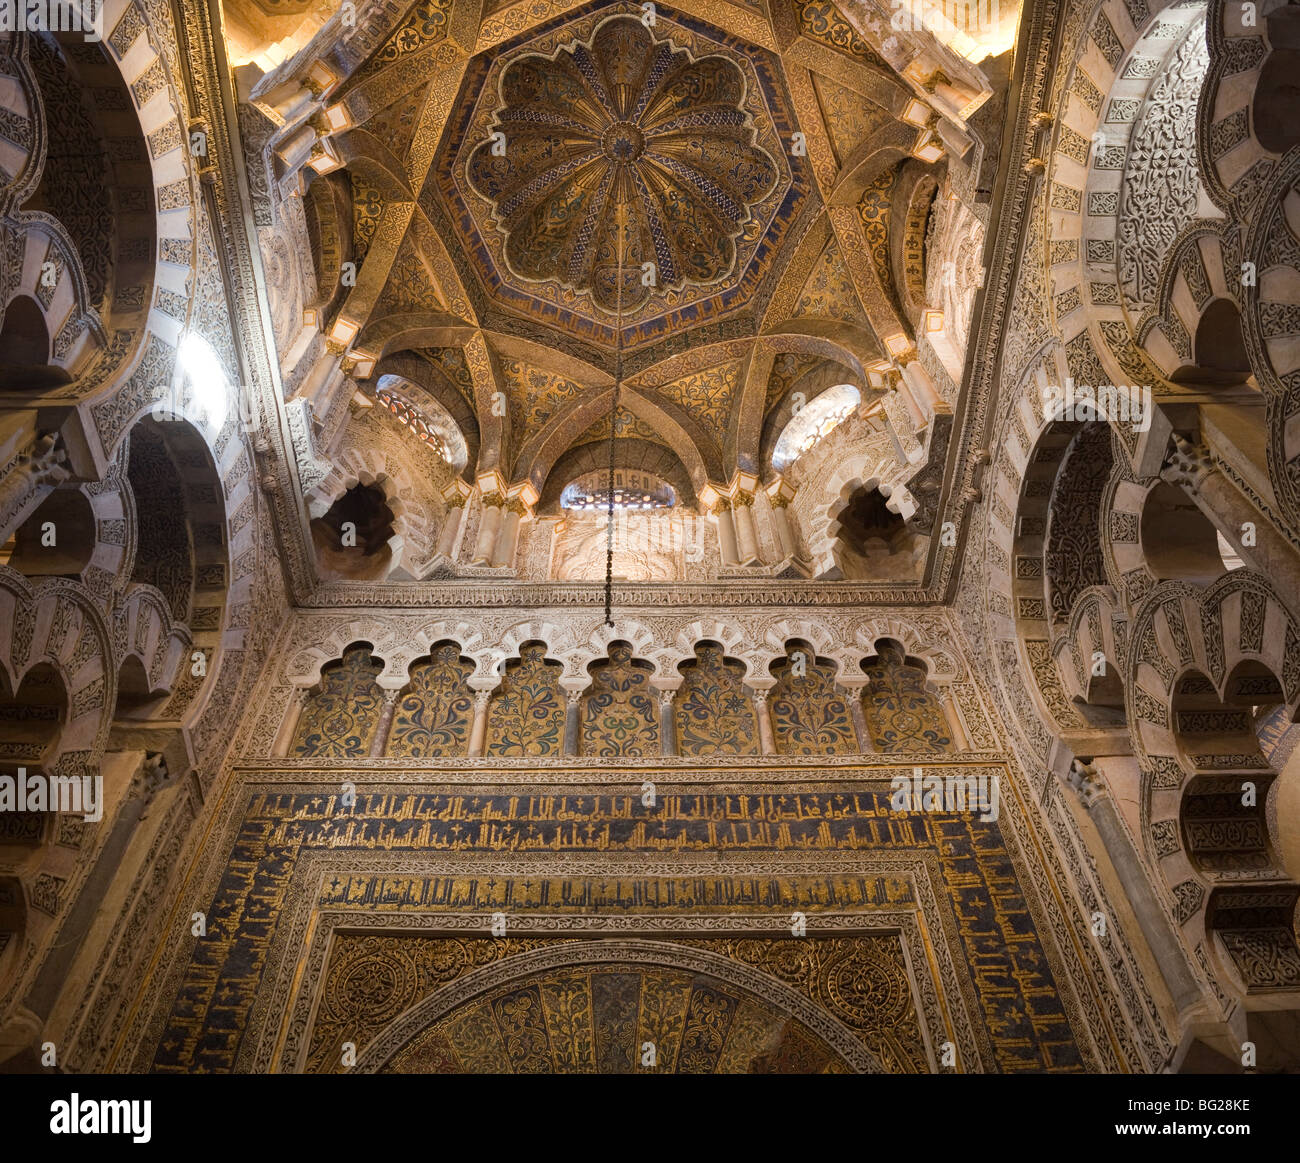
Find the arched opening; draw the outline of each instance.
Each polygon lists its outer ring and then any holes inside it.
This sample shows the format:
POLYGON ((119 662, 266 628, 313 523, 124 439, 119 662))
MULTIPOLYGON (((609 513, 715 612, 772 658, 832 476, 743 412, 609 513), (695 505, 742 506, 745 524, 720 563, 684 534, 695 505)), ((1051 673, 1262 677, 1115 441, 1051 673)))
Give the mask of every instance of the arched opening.
POLYGON ((191 534, 186 494, 181 474, 169 453, 160 425, 149 417, 137 424, 130 437, 127 477, 134 497, 137 517, 137 544, 131 581, 153 586, 161 592, 177 622, 188 622, 195 576, 193 539, 191 534))
POLYGON ((114 720, 146 720, 164 697, 166 692, 152 690, 150 680, 143 664, 137 656, 131 655, 126 658, 119 670, 114 720))
POLYGON ((778 472, 783 471, 854 413, 862 397, 858 387, 846 383, 832 386, 796 410, 778 438, 772 453, 772 468, 778 472))
POLYGON ((1089 725, 1097 727, 1122 727, 1126 724, 1124 684, 1119 669, 1111 659, 1103 655, 1085 660, 1087 679, 1084 697, 1074 700, 1077 709, 1089 725))
POLYGON ((6 742, 4 761, 0 767, 12 774, 17 765, 40 765, 57 745, 68 711, 67 692, 60 674, 51 664, 41 662, 23 676, 16 691, 10 692, 0 672, 0 738, 6 742))
POLYGON ((0 330, 0 351, 4 352, 7 368, 6 375, 12 375, 18 370, 47 365, 50 349, 50 337, 41 308, 34 299, 26 295, 17 295, 5 309, 3 326, 0 330))
POLYGON ((1147 567, 1158 580, 1179 579, 1209 584, 1229 569, 1221 553, 1219 531, 1181 488, 1168 482, 1161 482, 1152 488, 1145 499, 1140 519, 1140 543, 1147 567))
POLYGON ((1199 320, 1194 339, 1194 366, 1180 368, 1170 377, 1174 382, 1182 384, 1194 383, 1226 386, 1244 383, 1252 373, 1244 341, 1239 310, 1230 299, 1220 298, 1211 302, 1199 320))
POLYGON ((1251 120, 1256 138, 1264 149, 1283 155, 1300 141, 1300 121, 1296 114, 1300 106, 1300 14, 1291 5, 1281 5, 1269 13, 1266 19, 1270 43, 1275 46, 1264 63, 1255 90, 1251 120))
MULTIPOLYGON (((156 245, 156 205, 151 159, 180 149, 185 134, 170 137, 159 129, 147 143, 121 71, 109 56, 107 44, 90 42, 72 31, 29 37, 30 63, 38 81, 45 110, 44 125, 48 134, 47 161, 38 187, 22 210, 41 211, 55 217, 66 232, 80 269, 77 283, 85 292, 84 305, 98 313, 108 334, 136 323, 151 304, 156 245)), ((71 272, 62 272, 58 283, 71 277, 71 272)))
POLYGON ((340 496, 323 516, 312 520, 311 527, 318 562, 324 575, 348 579, 371 580, 386 576, 392 560, 392 549, 389 543, 394 536, 395 516, 380 485, 357 483, 340 496))
POLYGON ((39 391, 71 382, 66 370, 50 364, 51 341, 43 312, 36 300, 26 295, 17 295, 6 307, 0 332, 0 389, 39 391))
POLYGON ((1175 684, 1171 707, 1174 736, 1184 769, 1193 773, 1184 790, 1180 812, 1184 845, 1193 864, 1201 873, 1234 875, 1248 869, 1258 872, 1275 869, 1276 863, 1266 815, 1266 802, 1276 775, 1260 749, 1253 706, 1247 700, 1264 696, 1246 693, 1262 681, 1273 686, 1277 682, 1266 669, 1253 662, 1238 667, 1229 677, 1227 699, 1221 699, 1208 677, 1195 670, 1187 671, 1175 684), (1242 794, 1245 783, 1250 784, 1250 794, 1242 794))
POLYGON ((923 661, 907 656, 902 644, 886 637, 877 642, 874 655, 862 661, 861 667, 870 680, 862 695, 863 716, 867 726, 872 750, 886 753, 895 752, 926 751, 945 752, 954 749, 951 731, 939 699, 927 686, 927 669, 923 661))
POLYGON ((468 448, 464 435, 456 421, 438 401, 421 392, 424 401, 418 404, 412 397, 417 389, 402 377, 386 373, 378 378, 375 389, 375 397, 382 407, 423 444, 434 452, 457 473, 465 469, 468 459, 468 448))
POLYGON ((888 499, 879 487, 860 485, 832 512, 833 554, 842 577, 857 580, 914 577, 916 569, 915 554, 921 551, 919 540, 908 527, 903 517, 889 508, 888 499))
POLYGON ((344 649, 341 658, 323 666, 319 683, 307 694, 295 727, 289 749, 289 756, 310 757, 359 757, 368 755, 379 729, 384 698, 376 679, 383 669, 383 661, 371 654, 372 646, 367 642, 354 642, 344 649))
POLYGON ((0 549, 0 562, 29 578, 46 577, 78 578, 89 563, 95 547, 95 519, 90 502, 78 486, 66 486, 54 489, 0 549))
POLYGON ((1105 583, 1105 568, 1101 551, 1100 518, 1102 496, 1114 465, 1110 425, 1100 422, 1084 423, 1070 440, 1051 489, 1044 543, 1044 571, 1048 614, 1058 627, 1068 622, 1075 602, 1088 587, 1105 583))
POLYGON ((9 987, 11 977, 18 967, 27 928, 27 901, 22 882, 18 876, 0 874, 0 993, 9 987))
MULTIPOLYGON (((693 509, 697 499, 686 469, 672 450, 641 438, 617 438, 615 444, 613 573, 616 579, 635 581, 677 581, 690 575, 693 566, 703 571, 703 521, 693 509)), ((608 441, 585 443, 566 452, 551 469, 537 509, 540 519, 530 537, 551 536, 550 576, 557 581, 593 581, 603 579, 606 565, 609 490, 608 441)))

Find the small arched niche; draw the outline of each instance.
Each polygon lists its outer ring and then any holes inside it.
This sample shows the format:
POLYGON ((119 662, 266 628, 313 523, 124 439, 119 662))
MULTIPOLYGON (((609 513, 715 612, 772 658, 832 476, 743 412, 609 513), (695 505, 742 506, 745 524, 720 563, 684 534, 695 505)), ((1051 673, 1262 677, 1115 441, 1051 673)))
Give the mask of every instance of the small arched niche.
POLYGON ((148 719, 168 692, 152 689, 150 680, 143 664, 136 655, 126 657, 119 669, 114 719, 139 722, 148 719))
POLYGON ((855 580, 908 579, 916 577, 918 540, 902 516, 889 508, 889 499, 878 486, 861 484, 832 510, 833 553, 842 577, 855 580))
POLYGON ((131 581, 156 587, 168 603, 173 619, 183 623, 188 621, 195 575, 193 536, 190 527, 185 489, 181 472, 171 455, 160 424, 147 417, 133 429, 130 439, 127 476, 133 495, 137 517, 137 542, 131 581))
POLYGON ((361 757, 369 754, 380 726, 384 696, 377 680, 384 667, 383 660, 372 655, 372 645, 367 642, 354 642, 344 649, 340 658, 322 666, 319 682, 305 694, 289 745, 288 754, 293 757, 361 757))
POLYGON ((68 711, 68 700, 65 685, 58 671, 49 663, 41 663, 29 670, 12 693, 0 670, 0 738, 6 742, 6 770, 13 764, 40 765, 56 748, 68 711))
POLYGON ((875 643, 875 654, 862 661, 861 668, 870 680, 862 694, 863 715, 868 731, 872 750, 884 753, 922 751, 948 752, 954 748, 951 730, 939 699, 927 684, 927 666, 922 660, 907 656, 904 646, 895 640, 884 637, 875 643))
POLYGON ((29 578, 50 577, 78 578, 89 563, 95 547, 95 518, 90 502, 78 486, 63 486, 53 490, 0 549, 0 562, 29 578))
POLYGON ((1205 584, 1215 580, 1230 569, 1221 552, 1219 531, 1181 487, 1162 481, 1154 486, 1146 495, 1140 519, 1140 542, 1147 568, 1158 580, 1181 579, 1205 584))
POLYGON ((311 521, 312 537, 322 574, 330 577, 357 580, 375 580, 387 576, 393 557, 390 541, 395 535, 394 523, 396 518, 381 484, 357 484, 350 488, 332 504, 324 515, 311 521))
POLYGON ((70 377, 66 371, 50 363, 51 340, 42 309, 36 300, 26 295, 18 295, 6 306, 0 328, 0 389, 40 391, 70 382, 70 377))
POLYGON ((1195 334, 1193 348, 1195 364, 1178 368, 1171 377, 1174 383, 1224 386, 1233 386, 1245 383, 1252 373, 1245 345, 1238 308, 1230 299, 1220 298, 1212 301, 1201 316, 1195 334))
POLYGON ((1180 807, 1180 820, 1185 847, 1194 867, 1201 873, 1239 875, 1243 870, 1280 871, 1265 809, 1276 774, 1261 749, 1252 699, 1276 697, 1267 693, 1278 686, 1270 671, 1252 660, 1236 667, 1226 682, 1225 698, 1220 698, 1214 685, 1203 673, 1190 669, 1175 684, 1171 705, 1174 736, 1184 768, 1194 773, 1185 786, 1180 807), (1253 797, 1242 795, 1243 782, 1254 784, 1253 797))
POLYGON ((1121 727, 1125 725, 1125 690, 1120 670, 1111 659, 1102 654, 1086 660, 1086 693, 1082 698, 1076 697, 1073 703, 1088 724, 1095 727, 1121 727))

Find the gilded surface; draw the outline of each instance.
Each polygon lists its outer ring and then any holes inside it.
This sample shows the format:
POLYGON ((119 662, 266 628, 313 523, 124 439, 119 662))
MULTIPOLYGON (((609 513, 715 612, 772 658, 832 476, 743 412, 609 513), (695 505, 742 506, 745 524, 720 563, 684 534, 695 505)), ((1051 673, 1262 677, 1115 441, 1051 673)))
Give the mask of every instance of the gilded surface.
POLYGON ((402 692, 394 714, 385 750, 386 755, 401 757, 439 757, 466 755, 473 716, 473 699, 466 681, 474 669, 473 664, 460 656, 459 647, 452 642, 436 645, 429 658, 411 665, 409 686, 402 692))
MULTIPOLYGON (((269 947, 285 908, 295 865, 311 852, 337 861, 370 853, 412 860, 428 854, 500 853, 501 859, 579 859, 584 855, 627 853, 644 865, 691 852, 757 858, 779 854, 836 854, 840 863, 858 854, 919 856, 935 862, 945 909, 992 1056, 991 1067, 1002 1071, 1080 1070, 1078 1048, 997 822, 935 812, 900 816, 889 811, 889 785, 880 780, 870 790, 857 782, 835 792, 734 793, 661 790, 655 808, 647 809, 639 792, 576 794, 524 789, 511 793, 361 792, 346 810, 338 793, 269 789, 249 792, 208 916, 209 937, 194 943, 188 970, 157 1045, 153 1069, 166 1072, 231 1069, 264 977, 269 947)), ((675 878, 663 867, 649 874, 607 875, 526 874, 427 876, 324 875, 319 908, 360 910, 397 918, 466 909, 483 916, 476 936, 484 936, 494 910, 518 918, 592 914, 641 919, 652 933, 660 919, 722 911, 743 918, 778 916, 786 925, 792 909, 806 910, 811 938, 822 910, 902 907, 911 897, 895 877, 838 872, 796 876, 747 875, 738 869, 675 878)), ((862 998, 863 1011, 879 1012, 871 990, 858 983, 844 996, 862 998)))
POLYGON ((882 646, 880 655, 862 666, 871 680, 862 701, 873 750, 883 752, 912 752, 929 749, 940 751, 952 750, 952 742, 943 711, 936 697, 926 689, 924 669, 906 664, 901 649, 882 646))
POLYGON ((346 651, 341 660, 323 667, 319 687, 308 696, 297 724, 290 754, 305 757, 366 756, 380 723, 383 694, 375 680, 383 667, 370 654, 369 647, 358 647, 346 651))
POLYGON ((726 660, 721 649, 705 643, 696 648, 696 661, 680 667, 685 680, 676 695, 674 706, 678 751, 681 755, 746 755, 758 753, 758 727, 752 704, 743 686, 744 666, 736 662, 726 660))
POLYGON ((779 1005, 730 980, 671 964, 679 949, 703 950, 758 971, 812 1001, 864 1043, 887 1071, 921 1073, 929 1068, 898 938, 890 936, 785 940, 732 938, 664 942, 664 965, 620 961, 616 947, 603 963, 537 969, 528 953, 576 944, 571 940, 464 938, 340 934, 334 945, 307 1063, 309 1072, 338 1071, 344 1040, 364 1046, 398 1015, 474 970, 493 963, 518 963, 517 977, 462 1004, 453 1004, 399 1049, 383 1066, 384 1073, 836 1073, 852 1070, 835 1049, 779 1005))
POLYGON ((581 743, 583 755, 615 756, 652 756, 660 753, 659 726, 657 704, 649 682, 652 669, 648 664, 632 658, 631 648, 626 643, 613 643, 610 648, 608 662, 594 664, 591 669, 592 689, 584 698, 581 743))
POLYGON ((781 755, 825 755, 848 754, 858 751, 847 700, 835 687, 835 666, 828 661, 815 658, 811 651, 794 651, 786 661, 770 668, 778 679, 769 696, 769 704, 777 750, 781 755))
POLYGON ((506 663, 501 686, 493 695, 489 706, 486 755, 520 757, 561 755, 565 718, 566 697, 558 682, 563 670, 562 664, 546 661, 545 646, 539 643, 528 643, 521 647, 519 660, 506 663))
POLYGON ((550 279, 592 294, 597 305, 609 312, 619 300, 632 312, 651 296, 651 286, 640 276, 643 262, 655 263, 657 284, 677 290, 688 281, 709 284, 731 273, 736 261, 735 238, 753 226, 751 207, 771 191, 780 172, 768 154, 754 144, 755 134, 744 106, 746 80, 738 67, 723 56, 695 59, 630 16, 603 22, 588 42, 567 45, 552 58, 529 55, 514 59, 502 76, 494 130, 505 135, 504 151, 489 140, 475 148, 466 166, 470 183, 492 203, 495 223, 507 237, 505 253, 511 272, 531 282, 550 279), (619 253, 623 255, 624 281, 620 292, 616 275, 619 253))

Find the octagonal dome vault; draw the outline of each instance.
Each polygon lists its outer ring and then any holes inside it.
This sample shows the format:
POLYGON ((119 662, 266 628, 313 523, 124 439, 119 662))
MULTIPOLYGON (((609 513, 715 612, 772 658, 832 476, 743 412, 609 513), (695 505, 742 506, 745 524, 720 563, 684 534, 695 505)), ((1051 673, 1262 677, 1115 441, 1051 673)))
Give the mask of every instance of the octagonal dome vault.
POLYGON ((474 58, 461 91, 460 114, 450 122, 423 200, 427 208, 460 236, 465 264, 489 298, 507 309, 588 342, 612 343, 620 300, 628 346, 740 313, 782 259, 784 244, 813 191, 805 157, 791 157, 788 145, 796 128, 776 58, 696 20, 674 17, 661 8, 651 29, 630 13, 610 15, 605 7, 474 58), (621 290, 617 274, 620 249, 624 258, 621 290))

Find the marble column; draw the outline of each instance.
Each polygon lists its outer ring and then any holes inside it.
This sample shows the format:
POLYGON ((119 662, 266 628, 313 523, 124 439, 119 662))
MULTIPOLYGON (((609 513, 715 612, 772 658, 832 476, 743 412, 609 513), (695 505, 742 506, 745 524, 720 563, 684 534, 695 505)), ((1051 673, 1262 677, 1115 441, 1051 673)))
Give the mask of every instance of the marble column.
POLYGON ((763 755, 775 755, 777 751, 767 703, 769 690, 753 690, 751 696, 755 715, 758 724, 760 748, 763 755))
POLYGON ((379 723, 372 741, 369 753, 371 757, 379 757, 384 755, 393 716, 400 689, 384 689, 383 696, 383 703, 379 723))
POLYGON ((927 421, 923 411, 906 380, 900 378, 895 385, 895 391, 906 407, 913 429, 918 432, 924 428, 927 421))
POLYGON ((474 715, 467 755, 471 757, 481 757, 484 752, 484 746, 486 734, 488 707, 492 691, 479 690, 474 692, 474 715))
POLYGON ((865 690, 865 686, 844 687, 844 694, 849 706, 850 716, 858 743, 858 752, 865 753, 875 750, 872 746, 872 738, 866 722, 862 699, 865 690))
POLYGON ((943 407, 943 402, 929 374, 917 359, 913 359, 902 365, 901 372, 907 386, 927 420, 943 407))
POLYGON ((564 756, 578 756, 580 752, 580 725, 581 704, 583 692, 579 691, 566 691, 566 711, 563 750, 564 756))
POLYGON ((661 741, 661 753, 666 756, 674 756, 678 755, 674 709, 674 702, 676 691, 671 689, 662 689, 658 691, 659 705, 659 721, 661 741))
POLYGON ((454 557, 465 509, 465 496, 459 494, 447 500, 448 506, 436 550, 436 554, 450 559, 454 557))
POLYGON ((482 497, 482 511, 477 540, 471 564, 482 566, 492 564, 503 514, 502 509, 502 497, 495 493, 482 497))
POLYGON ((949 727, 954 747, 959 751, 971 750, 971 743, 963 722, 961 714, 950 686, 938 687, 937 696, 946 721, 949 727))
POLYGON ((285 716, 273 747, 273 754, 278 757, 288 756, 302 712, 310 695, 310 688, 298 687, 293 690, 285 716))
POLYGON ((492 560, 493 565, 499 567, 513 567, 520 525, 526 509, 522 502, 515 498, 510 498, 503 507, 500 529, 497 541, 497 547, 492 560))
POLYGON ((1074 789, 1096 828, 1127 898, 1176 1006, 1181 1010, 1201 999, 1201 991, 1191 971, 1177 934, 1170 924, 1166 913, 1154 895, 1140 858, 1130 841, 1111 796, 1099 772, 1090 763, 1074 759, 1065 782, 1074 789))
POLYGON ((1243 559, 1258 571, 1267 575, 1281 593, 1300 593, 1300 556, 1220 469, 1210 449, 1203 445, 1194 445, 1175 434, 1173 438, 1175 449, 1160 474, 1163 479, 1184 489, 1211 522, 1223 531, 1224 536, 1243 559), (1254 527, 1254 546, 1243 545, 1243 530, 1248 522, 1254 527))
POLYGON ((743 491, 737 493, 733 503, 733 516, 737 540, 738 556, 741 565, 755 565, 759 560, 757 537, 752 508, 754 499, 752 494, 743 491))
POLYGON ((722 566, 734 566, 739 564, 735 527, 731 510, 725 499, 714 505, 711 511, 716 520, 722 566))
POLYGON ((789 498, 779 494, 771 499, 771 510, 773 523, 780 547, 783 559, 796 557, 796 546, 788 514, 789 498))

